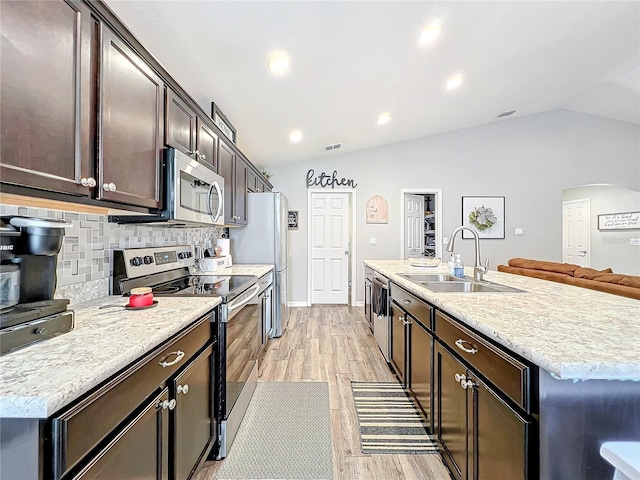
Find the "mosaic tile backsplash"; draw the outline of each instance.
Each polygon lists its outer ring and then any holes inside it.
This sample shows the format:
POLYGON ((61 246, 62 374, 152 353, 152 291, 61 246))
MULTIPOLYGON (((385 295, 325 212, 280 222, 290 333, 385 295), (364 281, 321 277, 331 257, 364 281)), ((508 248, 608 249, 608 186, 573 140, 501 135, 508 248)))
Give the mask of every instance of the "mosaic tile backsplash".
POLYGON ((72 223, 72 227, 66 228, 63 245, 58 256, 57 273, 58 298, 59 291, 72 292, 86 286, 92 286, 95 294, 90 296, 96 297, 109 294, 109 278, 112 273, 113 250, 123 248, 148 247, 156 246, 205 244, 208 239, 215 245, 215 239, 222 237, 224 230, 216 227, 190 228, 179 228, 157 225, 120 225, 108 222, 106 215, 89 214, 12 205, 0 204, 0 215, 16 215, 62 219, 72 223))

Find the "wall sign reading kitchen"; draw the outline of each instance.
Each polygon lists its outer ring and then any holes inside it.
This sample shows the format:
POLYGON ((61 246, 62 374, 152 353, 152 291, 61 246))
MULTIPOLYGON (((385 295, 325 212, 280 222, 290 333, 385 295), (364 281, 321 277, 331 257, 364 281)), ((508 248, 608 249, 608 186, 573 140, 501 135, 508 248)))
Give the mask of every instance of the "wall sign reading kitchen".
POLYGON ((333 188, 345 186, 344 187, 356 188, 357 184, 353 179, 339 178, 336 170, 330 175, 325 172, 323 172, 317 175, 313 169, 309 169, 306 176, 306 180, 307 188, 314 187, 320 187, 324 188, 328 187, 333 188))

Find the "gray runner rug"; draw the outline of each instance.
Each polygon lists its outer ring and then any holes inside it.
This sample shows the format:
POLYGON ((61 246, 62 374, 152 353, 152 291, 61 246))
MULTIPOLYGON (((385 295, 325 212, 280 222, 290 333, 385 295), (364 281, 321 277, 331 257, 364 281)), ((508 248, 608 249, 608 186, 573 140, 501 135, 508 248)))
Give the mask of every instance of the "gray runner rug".
POLYGON ((360 427, 361 449, 364 454, 421 454, 440 453, 436 443, 427 430, 427 425, 421 412, 415 405, 402 385, 395 383, 381 383, 351 382, 356 411, 360 427))
POLYGON ((257 387, 233 444, 215 476, 216 479, 297 479, 331 480, 333 476, 333 465, 328 382, 258 382, 257 387))

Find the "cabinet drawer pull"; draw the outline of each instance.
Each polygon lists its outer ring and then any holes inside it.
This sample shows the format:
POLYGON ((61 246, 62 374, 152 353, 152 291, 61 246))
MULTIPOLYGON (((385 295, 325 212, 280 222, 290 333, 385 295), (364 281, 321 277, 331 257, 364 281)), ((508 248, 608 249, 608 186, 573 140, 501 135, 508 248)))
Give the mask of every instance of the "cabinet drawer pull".
POLYGON ((411 300, 407 299, 408 298, 404 298, 400 300, 401 303, 406 304, 410 304, 412 303, 411 300))
POLYGON ((182 360, 185 355, 185 353, 181 351, 175 351, 177 352, 173 352, 169 353, 165 359, 172 355, 176 355, 176 358, 172 361, 170 362, 162 361, 158 363, 164 368, 175 365, 176 364, 182 360))
POLYGON ((177 389, 177 393, 181 393, 185 395, 188 393, 189 389, 189 385, 187 384, 183 385, 178 385, 177 389))
POLYGON ((176 405, 176 401, 177 400, 174 399, 170 400, 165 400, 157 405, 158 408, 162 408, 163 410, 170 409, 168 410, 173 410, 176 405))
POLYGON ((471 343, 462 339, 459 339, 455 341, 455 345, 461 350, 467 353, 474 354, 478 352, 478 349, 474 347, 471 343), (468 348, 463 345, 466 343, 472 346, 470 347, 472 348, 468 348))

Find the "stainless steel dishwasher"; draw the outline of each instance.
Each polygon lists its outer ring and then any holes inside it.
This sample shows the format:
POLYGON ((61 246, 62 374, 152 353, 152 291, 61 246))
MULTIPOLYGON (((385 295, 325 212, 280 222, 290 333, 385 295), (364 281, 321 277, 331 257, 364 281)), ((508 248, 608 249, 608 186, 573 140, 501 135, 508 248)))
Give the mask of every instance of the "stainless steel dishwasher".
POLYGON ((371 315, 373 322, 373 328, 374 336, 387 362, 389 362, 390 346, 391 335, 390 334, 390 324, 389 303, 390 299, 389 290, 389 280, 379 273, 374 271, 372 281, 371 315))

